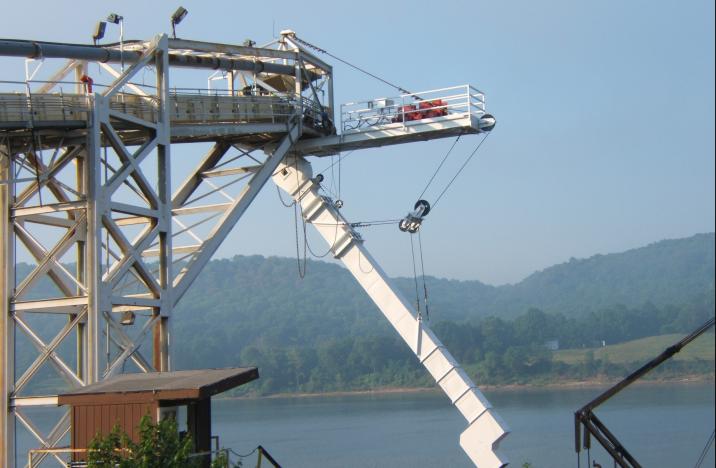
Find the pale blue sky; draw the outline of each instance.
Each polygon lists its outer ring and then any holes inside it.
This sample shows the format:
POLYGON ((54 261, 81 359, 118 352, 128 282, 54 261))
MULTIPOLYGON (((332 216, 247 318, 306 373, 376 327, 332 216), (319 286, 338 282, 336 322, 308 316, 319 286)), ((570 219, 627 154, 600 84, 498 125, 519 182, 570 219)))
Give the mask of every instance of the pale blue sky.
MULTIPOLYGON (((321 1, 295 2, 183 1, 190 14, 179 27, 180 37, 239 43, 248 37, 260 42, 271 40, 272 29, 292 28, 302 37, 413 91, 470 83, 487 93, 488 110, 497 117, 498 125, 477 156, 427 220, 423 230, 427 272, 436 276, 479 280, 493 284, 518 281, 531 272, 576 257, 620 251, 660 240, 714 230, 714 0, 691 0, 686 2, 605 0, 594 2, 520 0, 451 2, 321 1)), ((355 152, 343 164, 344 213, 351 221, 396 218, 408 211, 452 139, 355 152)), ((112 2, 4 1, 0 24, 0 37, 88 42, 94 22, 113 10, 126 17, 126 38, 147 38, 168 29, 168 17, 181 2, 112 2)), ((294 256, 293 215, 279 204, 274 187, 267 187, 223 246, 218 255, 251 254, 294 256)), ((411 274, 409 238, 392 226, 364 230, 367 245, 391 275, 411 274)), ((395 94, 392 90, 335 62, 336 100, 342 102, 395 94)), ((23 79, 22 62, 3 60, 0 80, 23 79)), ((465 137, 451 156, 458 165, 477 143, 477 137, 465 137)), ((172 148, 176 159, 192 157, 188 148, 172 148)), ((324 249, 315 236, 311 237, 317 251, 324 249)), ((316 161, 314 167, 323 168, 328 161, 316 161)), ((108 28, 108 39, 117 32, 108 28)))

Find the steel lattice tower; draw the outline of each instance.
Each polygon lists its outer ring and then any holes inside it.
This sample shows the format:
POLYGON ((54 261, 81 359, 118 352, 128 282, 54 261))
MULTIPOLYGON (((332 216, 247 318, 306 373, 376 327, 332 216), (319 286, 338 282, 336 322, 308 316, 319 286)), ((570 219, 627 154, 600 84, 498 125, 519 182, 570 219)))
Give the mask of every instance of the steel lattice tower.
MULTIPOLYGON (((395 101, 383 100, 341 107, 339 132, 334 122, 332 67, 305 48, 292 31, 284 31, 278 39, 261 47, 209 43, 158 36, 150 41, 134 41, 107 47, 0 39, 0 56, 30 58, 45 66, 60 63, 45 81, 0 82, 15 89, 0 92, 0 228, 2 232, 0 297, 3 313, 0 322, 0 464, 9 468, 23 462, 16 450, 15 430, 23 427, 41 448, 54 448, 66 438, 69 430, 68 412, 60 412, 50 423, 36 415, 57 406, 57 396, 63 389, 81 387, 126 371, 152 372, 171 370, 171 316, 174 307, 271 177, 301 205, 304 218, 309 223, 321 216, 344 227, 340 238, 331 245, 334 256, 348 263, 354 254, 368 258, 359 236, 326 199, 317 194, 320 180, 313 178, 303 156, 335 154, 342 151, 488 131, 494 123, 485 117, 483 94, 468 86, 433 91, 445 101, 407 93, 395 101), (172 181, 172 144, 210 142, 210 148, 180 180, 172 181), (184 69, 214 70, 209 82, 224 81, 226 89, 170 89, 170 76, 184 69), (101 69, 110 82, 96 84, 89 71, 101 69), (19 269, 28 258, 35 261, 28 272, 19 269), (154 83, 138 83, 149 74, 154 83)), ((502 464, 492 451, 506 432, 492 416, 487 402, 425 324, 414 318, 408 304, 393 293, 385 275, 377 267, 367 286, 357 270, 353 273, 471 424, 472 432, 489 430, 470 457, 491 456, 488 467, 502 464), (370 290, 374 282, 386 283, 380 297, 370 290), (384 309, 400 305, 400 315, 384 309)), ((36 459, 64 463, 63 455, 47 451, 36 459)))

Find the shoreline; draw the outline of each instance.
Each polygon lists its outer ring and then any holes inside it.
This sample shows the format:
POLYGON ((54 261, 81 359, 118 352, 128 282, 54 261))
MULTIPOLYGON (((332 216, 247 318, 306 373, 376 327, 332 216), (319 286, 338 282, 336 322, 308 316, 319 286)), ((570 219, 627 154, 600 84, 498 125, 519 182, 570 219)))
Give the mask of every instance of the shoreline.
MULTIPOLYGON (((328 398, 373 395, 377 396, 424 393, 441 393, 440 388, 434 387, 386 387, 371 389, 319 392, 278 393, 266 395, 249 395, 218 398, 216 400, 246 400, 312 398, 328 398)), ((617 383, 621 379, 591 379, 580 381, 566 381, 550 383, 536 383, 489 385, 477 385, 481 391, 491 391, 500 392, 540 390, 551 389, 558 390, 606 388, 617 383)), ((681 384, 685 385, 712 382, 716 380, 714 374, 696 374, 680 376, 678 378, 636 381, 633 385, 645 386, 681 384)))

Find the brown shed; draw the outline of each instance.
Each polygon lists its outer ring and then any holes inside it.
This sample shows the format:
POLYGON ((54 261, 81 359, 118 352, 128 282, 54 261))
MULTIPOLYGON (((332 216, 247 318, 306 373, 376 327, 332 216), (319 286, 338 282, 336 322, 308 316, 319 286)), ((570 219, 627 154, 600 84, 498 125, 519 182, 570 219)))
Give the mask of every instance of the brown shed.
MULTIPOLYGON (((98 434, 107 435, 116 423, 135 441, 139 439, 138 428, 141 418, 148 413, 155 422, 169 414, 177 415, 177 406, 187 406, 186 428, 193 436, 195 453, 211 451, 211 397, 254 380, 258 378, 258 368, 250 367, 135 374, 123 374, 58 396, 58 405, 71 405, 71 449, 86 449, 93 438, 98 434)), ((76 455, 75 460, 85 459, 84 455, 76 455)))

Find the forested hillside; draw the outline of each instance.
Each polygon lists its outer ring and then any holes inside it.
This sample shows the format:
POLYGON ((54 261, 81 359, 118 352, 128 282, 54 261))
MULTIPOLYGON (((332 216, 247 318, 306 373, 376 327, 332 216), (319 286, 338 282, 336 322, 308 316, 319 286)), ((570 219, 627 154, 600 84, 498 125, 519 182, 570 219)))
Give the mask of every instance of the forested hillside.
POLYGON ((556 265, 533 274, 516 285, 501 287, 497 300, 490 305, 495 313, 517 314, 527 307, 540 307, 547 311, 578 315, 616 304, 638 306, 648 301, 658 305, 681 304, 709 291, 713 297, 714 286, 715 244, 714 232, 683 239, 659 241, 645 247, 608 255, 596 255, 587 259, 572 259, 567 263, 556 265))
MULTIPOLYGON (((195 352, 213 354, 212 345, 223 350, 225 342, 241 347, 257 342, 286 345, 323 341, 330 338, 379 334, 388 330, 386 321, 345 269, 337 265, 309 260, 306 278, 299 279, 295 259, 253 256, 239 256, 229 260, 216 260, 211 262, 182 301, 177 311, 175 329, 179 336, 201 328, 215 338, 195 352)), ((659 307, 705 301, 714 296, 714 233, 684 239, 664 241, 619 254, 599 255, 583 260, 575 260, 537 272, 518 284, 494 287, 475 281, 459 281, 427 277, 431 306, 431 321, 473 321, 490 316, 514 318, 535 307, 549 313, 561 313, 568 317, 580 317, 611 306, 640 307, 647 302, 659 307)), ((399 277, 396 281, 409 299, 415 297, 413 280, 399 277)))
MULTIPOLYGON (((666 241, 618 254, 598 255, 582 260, 573 260, 535 273, 517 284, 494 287, 479 282, 427 278, 431 301, 430 322, 452 352, 484 381, 504 382, 522 378, 577 372, 553 363, 544 342, 557 339, 562 347, 589 347, 603 340, 611 344, 654 335, 686 332, 714 314, 714 233, 666 241)), ((309 260, 306 278, 299 278, 295 259, 254 256, 239 256, 210 262, 174 312, 172 339, 176 369, 258 364, 263 378, 258 385, 261 392, 334 390, 356 388, 427 384, 426 375, 369 299, 342 266, 309 260)), ((413 279, 399 278, 395 280, 409 298, 415 297, 413 279)), ((20 352, 19 361, 30 363, 36 353, 20 352)), ((22 278, 31 268, 21 264, 17 277, 22 278)))

